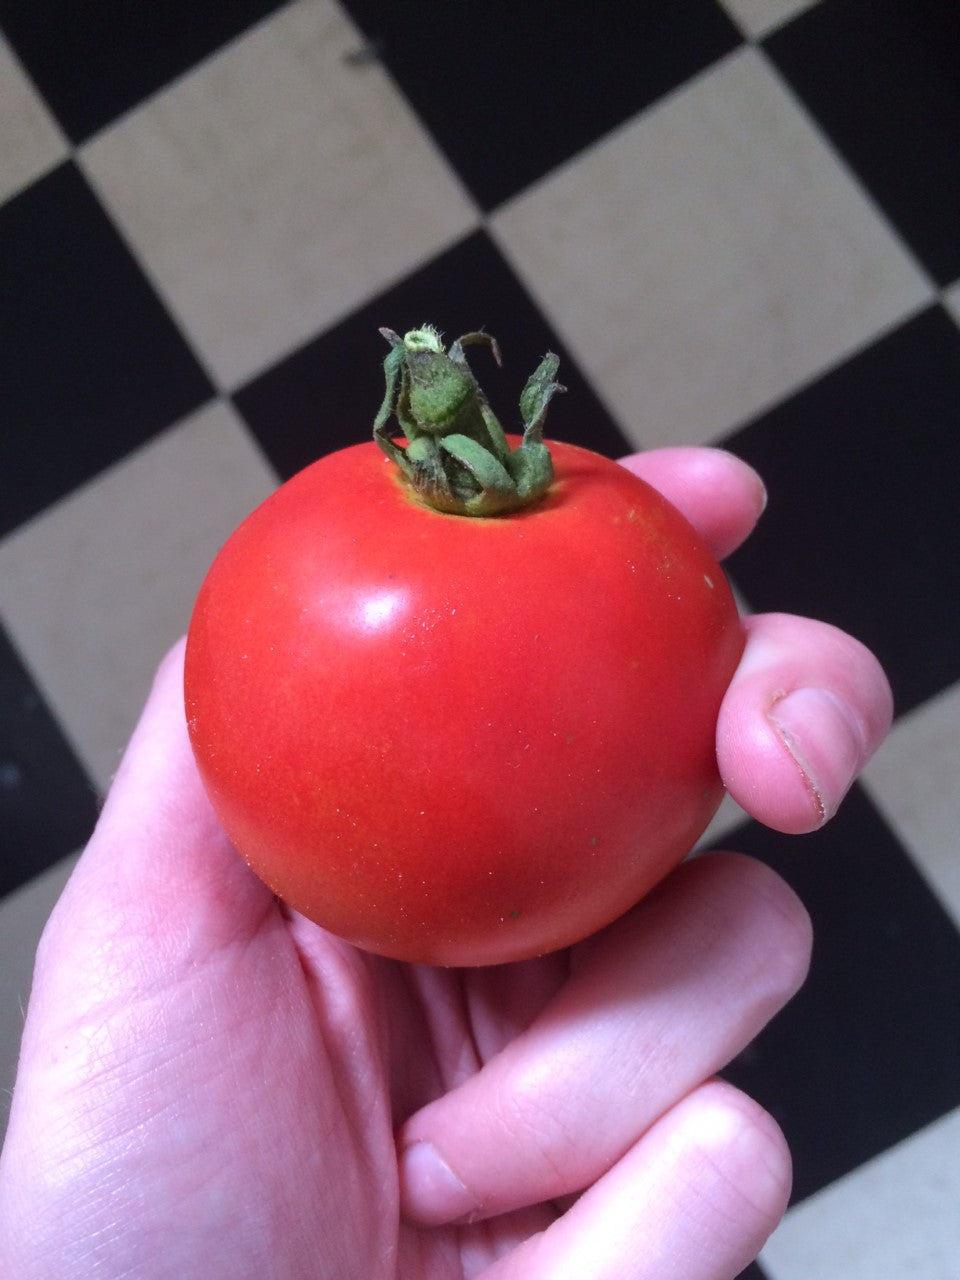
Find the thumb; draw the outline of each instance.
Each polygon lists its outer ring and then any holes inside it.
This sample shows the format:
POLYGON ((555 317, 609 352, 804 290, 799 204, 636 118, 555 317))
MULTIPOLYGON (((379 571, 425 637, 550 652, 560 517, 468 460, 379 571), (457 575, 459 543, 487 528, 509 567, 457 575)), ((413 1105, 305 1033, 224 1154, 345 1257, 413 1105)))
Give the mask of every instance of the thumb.
POLYGON ((183 701, 183 666, 184 642, 180 640, 161 662, 143 711, 109 793, 98 826, 81 862, 82 881, 92 880, 100 892, 112 883, 127 902, 149 899, 153 910, 170 918, 213 910, 216 914, 242 920, 245 909, 259 913, 272 896, 246 868, 226 836, 205 793, 190 747, 183 701))
MULTIPOLYGON (((195 767, 186 728, 182 691, 182 641, 163 660, 94 832, 46 926, 38 951, 31 1007, 72 1011, 75 1016, 95 1003, 124 995, 127 999, 168 980, 223 943, 252 932, 273 904, 273 896, 248 870, 227 839, 207 799, 195 767)), ((33 1019, 28 1019, 24 1035, 24 1049, 29 1048, 33 1019)))

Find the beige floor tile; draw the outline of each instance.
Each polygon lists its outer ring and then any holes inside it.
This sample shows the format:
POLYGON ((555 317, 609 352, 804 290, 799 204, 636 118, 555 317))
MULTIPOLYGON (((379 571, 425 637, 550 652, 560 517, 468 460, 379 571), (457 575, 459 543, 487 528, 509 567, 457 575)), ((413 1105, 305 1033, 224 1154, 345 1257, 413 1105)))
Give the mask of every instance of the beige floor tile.
POLYGON ((256 28, 84 146, 80 162, 147 269, 162 296, 182 322, 221 388, 232 389, 469 230, 478 218, 462 187, 379 65, 348 60, 363 41, 333 0, 300 0, 269 23, 256 28))
POLYGON ((229 407, 217 401, 178 425, 5 540, 0 547, 0 575, 6 624, 77 754, 101 789, 110 781, 160 657, 186 628, 193 599, 214 553, 243 516, 276 486, 274 474, 229 407))
POLYGON ((67 156, 69 147, 59 127, 41 100, 9 44, 0 36, 0 201, 5 200, 30 183, 67 156))
POLYGON ((883 748, 867 767, 863 779, 875 803, 908 847, 912 857, 960 926, 960 832, 957 827, 958 762, 960 758, 960 683, 898 720, 883 748))
POLYGON ((960 1253, 960 1160, 960 1114, 957 1110, 790 1211, 760 1257, 770 1280, 908 1280, 912 1277, 937 1277, 950 1280, 957 1276, 960 1253))
POLYGON ((813 7, 820 0, 719 0, 722 5, 746 35, 755 38, 762 38, 778 27, 791 20, 801 13, 813 7))
POLYGON ((492 222, 497 239, 533 294, 545 308, 628 434, 640 445, 709 442, 775 402, 922 305, 931 295, 931 287, 759 52, 747 48, 731 55, 691 84, 498 212, 492 222))
POLYGON ((719 808, 698 843, 697 848, 702 851, 735 847, 729 839, 733 830, 750 819, 748 814, 727 794, 723 799, 719 808))

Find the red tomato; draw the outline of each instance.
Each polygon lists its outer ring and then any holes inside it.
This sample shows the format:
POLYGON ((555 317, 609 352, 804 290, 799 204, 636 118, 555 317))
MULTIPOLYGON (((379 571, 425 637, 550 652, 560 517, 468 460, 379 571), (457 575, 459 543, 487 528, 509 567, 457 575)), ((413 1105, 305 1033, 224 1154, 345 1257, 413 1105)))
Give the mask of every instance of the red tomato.
POLYGON ((539 503, 503 518, 443 514, 420 503, 374 442, 327 455, 282 486, 238 528, 217 557, 199 595, 188 638, 185 689, 189 728, 200 772, 224 827, 249 866, 289 905, 358 946, 404 960, 456 966, 506 962, 561 948, 595 931, 633 905, 691 849, 722 798, 715 757, 716 714, 742 650, 741 630, 727 581, 697 533, 661 496, 621 466, 577 447, 552 442, 555 479, 539 503))

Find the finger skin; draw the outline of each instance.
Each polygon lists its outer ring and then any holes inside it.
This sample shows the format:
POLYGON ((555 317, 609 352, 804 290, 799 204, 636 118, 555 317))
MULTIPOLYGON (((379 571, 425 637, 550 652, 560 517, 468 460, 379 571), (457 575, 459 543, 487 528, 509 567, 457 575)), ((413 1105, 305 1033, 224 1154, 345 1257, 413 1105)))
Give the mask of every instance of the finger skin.
POLYGON ((810 921, 792 891, 767 867, 736 854, 709 855, 686 864, 630 914, 574 951, 571 979, 530 1027, 472 1077, 410 1118, 399 1132, 402 1207, 408 1218, 428 1225, 487 1217, 577 1191, 599 1178, 662 1113, 728 1062, 788 1000, 805 978, 810 952, 810 921), (433 1150, 443 1163, 431 1163, 433 1150))
POLYGON ((689 520, 705 539, 718 559, 722 559, 738 547, 752 531, 766 504, 766 490, 760 477, 749 465, 728 452, 713 448, 691 447, 672 447, 636 454, 620 459, 622 465, 658 490, 689 520))
POLYGON ((730 1280, 755 1258, 785 1212, 791 1185, 791 1161, 780 1129, 760 1107, 726 1084, 712 1080, 686 1097, 661 1119, 560 1219, 483 1272, 483 1280, 652 1280, 674 1275, 687 1280, 730 1280))
POLYGON ((744 655, 723 702, 718 722, 717 751, 721 776, 734 799, 755 818, 778 831, 795 834, 813 831, 831 818, 860 770, 886 737, 892 718, 892 698, 888 681, 875 657, 858 641, 829 624, 785 614, 765 614, 744 619, 746 642, 744 655))
POLYGON ((220 914, 262 912, 273 897, 251 874, 231 847, 199 779, 189 742, 183 707, 183 658, 185 643, 182 638, 162 659, 142 713, 105 802, 95 835, 81 859, 75 880, 93 879, 105 894, 140 896, 141 881, 150 883, 153 895, 152 908, 156 915, 178 920, 183 914, 183 904, 202 911, 210 898, 220 914), (197 859, 195 850, 203 848, 204 859, 197 859), (123 857, 117 857, 117 845, 123 846, 123 857))
MULTIPOLYGON (((105 948, 104 938, 114 929, 122 940, 114 945, 130 951, 129 965, 114 964, 119 987, 139 979, 138 949, 162 936, 169 966, 193 951, 202 937, 204 946, 228 941, 253 929, 273 906, 273 896, 235 854, 207 798, 195 768, 184 719, 182 689, 183 640, 164 657, 91 839, 71 877, 41 939, 38 955, 43 973, 48 940, 55 937, 57 947, 85 957, 105 948)), ((52 968, 48 978, 67 988, 76 980, 73 970, 52 968)))
MULTIPOLYGON (((730 793, 748 813, 772 828, 792 835, 816 830, 832 817, 855 778, 886 736, 892 720, 892 697, 888 681, 875 657, 858 641, 829 624, 784 614, 767 614, 743 619, 747 647, 724 702, 718 723, 717 750, 722 777, 730 793)), ((623 458, 620 463, 658 489, 693 523, 720 559, 731 552, 750 534, 765 505, 766 494, 760 477, 745 463, 722 450, 693 447, 655 450, 623 458)))

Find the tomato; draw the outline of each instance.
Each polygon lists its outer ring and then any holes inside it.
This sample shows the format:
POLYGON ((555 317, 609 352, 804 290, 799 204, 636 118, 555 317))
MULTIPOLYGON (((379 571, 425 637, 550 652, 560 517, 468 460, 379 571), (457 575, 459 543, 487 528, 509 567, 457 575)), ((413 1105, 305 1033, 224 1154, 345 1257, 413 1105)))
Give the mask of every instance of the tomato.
POLYGON ((506 516, 443 513, 423 503, 382 448, 369 441, 323 457, 282 486, 229 537, 205 579, 190 622, 184 694, 191 740, 202 779, 227 833, 250 867, 290 906, 359 947, 404 960, 446 965, 490 964, 528 957, 571 944, 621 915, 692 848, 723 796, 714 753, 719 704, 741 654, 742 635, 730 589, 714 558, 687 521, 655 491, 616 463, 573 445, 551 442, 552 480, 538 501, 506 516))

